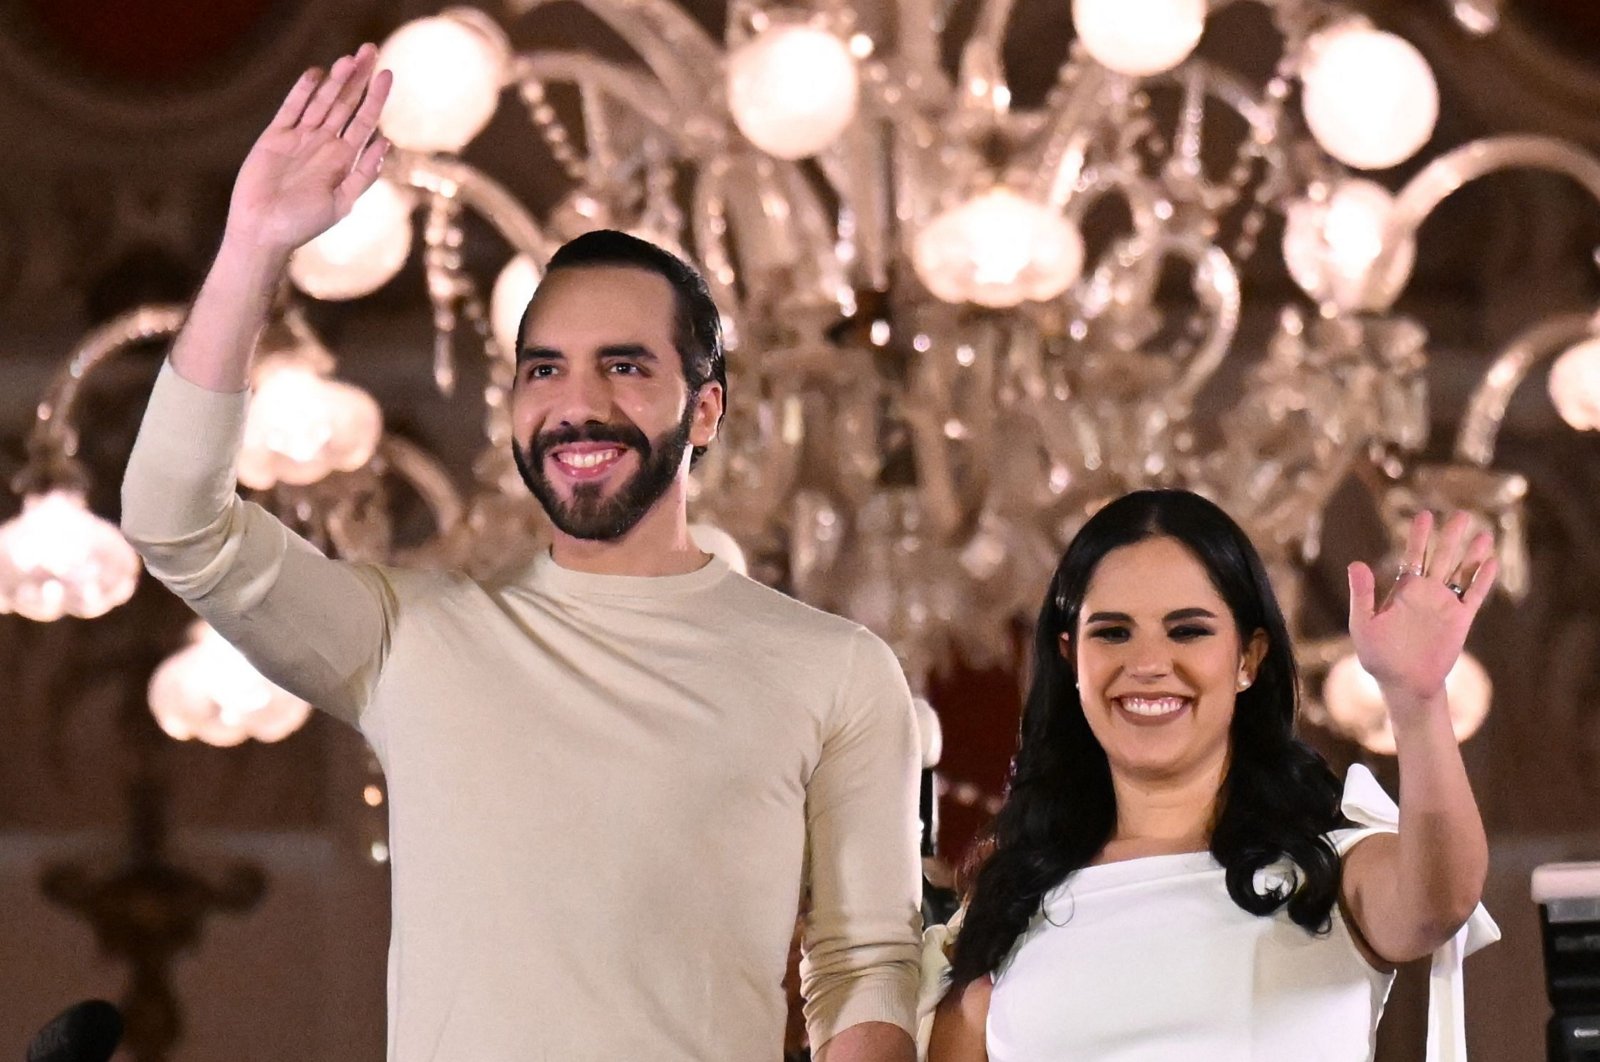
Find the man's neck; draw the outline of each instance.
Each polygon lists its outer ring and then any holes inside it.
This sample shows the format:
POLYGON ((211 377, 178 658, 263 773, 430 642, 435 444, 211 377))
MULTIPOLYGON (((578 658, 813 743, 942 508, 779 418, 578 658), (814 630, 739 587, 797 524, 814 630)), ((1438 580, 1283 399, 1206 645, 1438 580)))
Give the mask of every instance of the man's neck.
POLYGON ((562 568, 593 574, 637 576, 665 576, 686 574, 700 569, 707 563, 708 555, 696 546, 688 531, 685 498, 681 488, 673 487, 624 537, 610 541, 595 541, 575 538, 555 529, 551 551, 552 559, 562 568))

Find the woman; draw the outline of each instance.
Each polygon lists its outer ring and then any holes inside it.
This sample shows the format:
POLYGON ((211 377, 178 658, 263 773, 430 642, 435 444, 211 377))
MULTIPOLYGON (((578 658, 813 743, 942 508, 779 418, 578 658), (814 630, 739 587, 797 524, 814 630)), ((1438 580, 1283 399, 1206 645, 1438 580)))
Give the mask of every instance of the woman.
MULTIPOLYGON (((1186 491, 1144 491, 1106 505, 1075 537, 1056 572, 1037 628, 1033 680, 1007 800, 995 823, 993 849, 977 874, 953 949, 948 989, 933 1018, 930 1062, 1231 1062, 1296 1059, 1367 1060, 1394 967, 1451 943, 1477 907, 1488 864, 1485 835, 1449 720, 1443 683, 1496 576, 1490 535, 1467 538, 1469 519, 1458 513, 1434 544, 1430 514, 1413 522, 1400 578, 1380 604, 1371 568, 1350 566, 1350 631, 1361 663, 1382 687, 1394 728, 1404 800, 1393 829, 1348 830, 1338 783, 1322 758, 1294 738, 1297 677, 1287 630, 1259 556, 1238 526, 1214 504, 1186 491)), ((1378 792, 1365 770, 1351 777, 1378 792)))

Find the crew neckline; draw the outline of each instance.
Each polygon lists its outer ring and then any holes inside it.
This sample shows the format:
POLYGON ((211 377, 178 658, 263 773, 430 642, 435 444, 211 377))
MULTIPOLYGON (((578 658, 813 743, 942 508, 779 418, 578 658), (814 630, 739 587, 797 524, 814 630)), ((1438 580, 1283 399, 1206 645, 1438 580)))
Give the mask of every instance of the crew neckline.
POLYGON ((686 573, 660 576, 643 576, 591 573, 563 567, 556 562, 549 551, 545 549, 535 558, 532 575, 537 584, 556 590, 581 595, 596 595, 635 598, 662 598, 705 589, 717 583, 730 573, 731 569, 726 561, 713 554, 701 568, 686 573))

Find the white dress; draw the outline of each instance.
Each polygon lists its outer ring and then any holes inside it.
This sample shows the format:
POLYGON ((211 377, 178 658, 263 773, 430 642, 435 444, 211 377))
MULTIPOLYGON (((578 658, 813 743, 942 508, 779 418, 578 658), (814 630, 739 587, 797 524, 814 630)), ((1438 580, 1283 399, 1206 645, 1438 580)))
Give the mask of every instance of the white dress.
MULTIPOLYGON (((986 1039, 989 1062, 1369 1062, 1392 975, 1375 969, 1360 954, 1336 906, 1329 934, 1314 937, 1283 913, 1259 918, 1240 909, 1227 894, 1223 870, 1207 852, 1150 857, 1084 868, 1052 892, 997 973, 988 1011, 986 1039)), ((1498 938, 1498 931, 1481 906, 1461 933, 1435 955, 1430 1000, 1428 1062, 1465 1062, 1459 974, 1462 955, 1498 938)), ((1343 811, 1364 828, 1337 831, 1330 837, 1341 857, 1367 836, 1396 830, 1398 811, 1366 769, 1356 766, 1347 779, 1343 811)), ((930 1020, 948 934, 930 931, 924 951, 924 1015, 930 1020)), ((1280 880, 1286 865, 1264 872, 1265 880, 1280 880)))
POLYGON ((1206 852, 1143 858, 1083 868, 1046 896, 1043 907, 996 976, 988 1014, 986 1038, 990 1062, 1234 1062, 1293 1059, 1360 1062, 1372 1058, 1375 1030, 1393 978, 1365 962, 1336 908, 1330 934, 1315 938, 1281 912, 1266 918, 1239 909, 1226 892, 1223 868, 1206 852))

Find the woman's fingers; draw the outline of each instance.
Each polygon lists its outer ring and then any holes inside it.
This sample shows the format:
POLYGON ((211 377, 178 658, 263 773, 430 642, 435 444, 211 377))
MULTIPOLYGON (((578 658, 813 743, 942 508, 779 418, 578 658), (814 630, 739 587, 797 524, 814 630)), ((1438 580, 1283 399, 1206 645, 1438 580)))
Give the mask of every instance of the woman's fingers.
POLYGON ((1375 611, 1376 578, 1372 571, 1365 563, 1355 562, 1348 567, 1347 572, 1350 590, 1350 612, 1349 627, 1354 630, 1359 620, 1364 620, 1371 617, 1375 611))
POLYGON ((1478 566, 1462 598, 1464 604, 1475 614, 1482 605, 1493 588, 1498 571, 1498 560, 1491 556, 1478 566))
POLYGON ((1463 560, 1467 534, 1471 526, 1471 514, 1458 511, 1449 518, 1445 525, 1438 545, 1434 552, 1429 569, 1430 576, 1446 581, 1452 580, 1463 560))
POLYGON ((1427 555, 1427 549, 1433 528, 1433 517, 1431 511, 1425 509, 1416 515, 1411 523, 1402 562, 1402 575, 1409 573, 1414 574, 1425 571, 1427 555))

